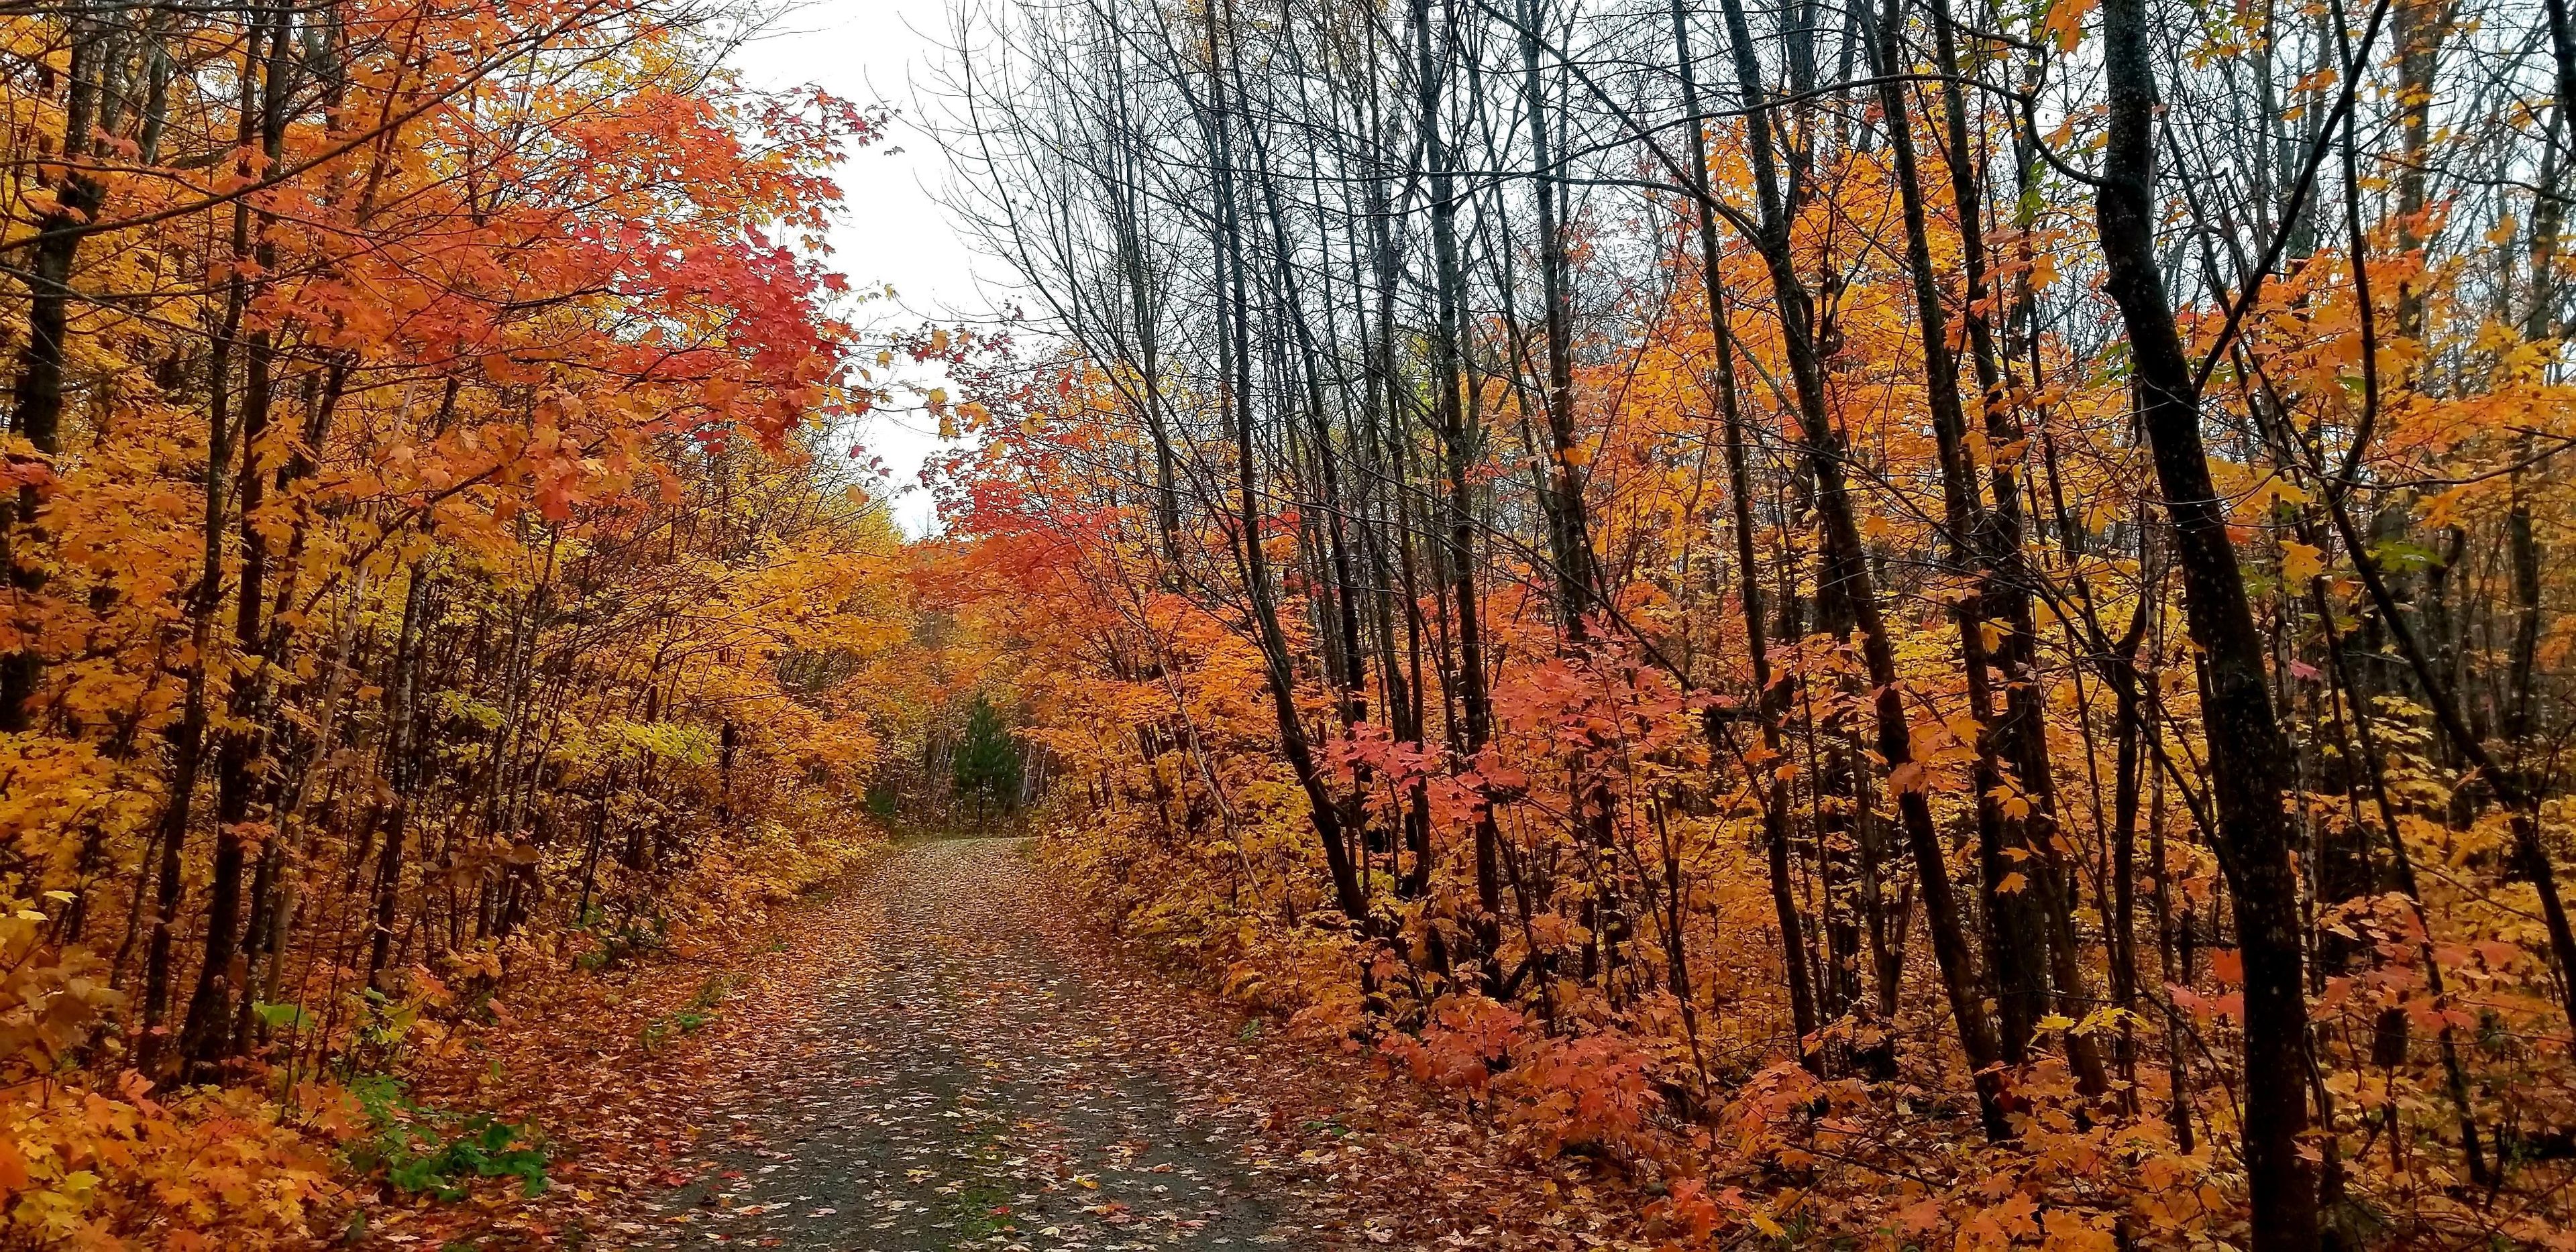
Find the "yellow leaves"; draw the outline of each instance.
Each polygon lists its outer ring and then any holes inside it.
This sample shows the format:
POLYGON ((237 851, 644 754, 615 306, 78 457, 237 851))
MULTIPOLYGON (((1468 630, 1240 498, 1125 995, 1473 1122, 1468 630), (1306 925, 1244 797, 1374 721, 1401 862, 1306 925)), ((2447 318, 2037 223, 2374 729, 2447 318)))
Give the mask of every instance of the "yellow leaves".
POLYGON ((2557 356, 2557 346, 2554 342, 2524 339, 2517 335, 2501 353, 2494 374, 2500 382, 2520 383, 2542 377, 2547 367, 2557 356))
POLYGON ((923 393, 924 407, 936 418, 938 435, 942 441, 953 441, 961 437, 956 415, 949 405, 949 395, 944 387, 930 387, 923 393))
POLYGON ((1254 962, 1236 962, 1228 971, 1220 992, 1228 999, 1256 1002, 1267 982, 1263 969, 1254 962))
MULTIPOLYGON (((331 1165, 323 1147, 283 1122, 279 1108, 258 1092, 207 1090, 165 1102, 145 1097, 146 1085, 129 1072, 113 1092, 55 1083, 12 1091, 0 1101, 0 1196, 10 1200, 0 1220, 0 1241, 48 1243, 77 1235, 176 1219, 200 1248, 264 1246, 309 1235, 303 1215, 322 1200, 331 1165)), ((171 1247, 191 1246, 176 1239, 162 1239, 171 1247)))
POLYGON ((2324 563, 2321 548, 2291 540, 2281 543, 2281 577, 2285 583, 2301 589, 2324 572, 2324 563))
POLYGON ((2456 486, 2432 496, 2425 501, 2422 521, 2424 526, 2431 529, 2443 529, 2455 525, 2457 510, 2469 489, 2467 485, 2456 486))
POLYGON ((2260 480, 2246 497, 2246 508, 2267 511, 2278 505, 2303 505, 2312 498, 2306 491, 2279 474, 2273 472, 2260 480))

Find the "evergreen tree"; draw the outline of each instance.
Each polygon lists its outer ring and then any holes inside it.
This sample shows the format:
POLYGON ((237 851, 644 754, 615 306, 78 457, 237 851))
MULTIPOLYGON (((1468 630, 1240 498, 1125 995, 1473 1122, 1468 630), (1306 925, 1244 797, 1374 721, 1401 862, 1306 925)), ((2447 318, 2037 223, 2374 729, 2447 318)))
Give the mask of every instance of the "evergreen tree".
POLYGON ((998 710, 985 695, 977 696, 952 765, 953 781, 957 794, 975 798, 979 814, 987 800, 998 804, 1006 813, 1016 806, 1023 780, 1020 749, 998 710))

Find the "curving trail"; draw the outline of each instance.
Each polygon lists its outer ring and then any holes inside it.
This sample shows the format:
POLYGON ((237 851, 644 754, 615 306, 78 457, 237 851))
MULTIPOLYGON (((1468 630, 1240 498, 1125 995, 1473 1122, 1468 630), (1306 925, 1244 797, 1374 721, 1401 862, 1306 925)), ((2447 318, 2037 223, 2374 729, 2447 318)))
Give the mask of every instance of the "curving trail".
POLYGON ((669 1248, 738 1245, 847 1252, 917 1252, 1310 1246, 1339 1241, 1301 1219, 1293 1161, 1262 1159, 1255 1150, 1263 1114, 1254 1101, 1175 1091, 1168 1056, 1137 1045, 1129 1004, 1068 965, 1041 925, 1040 887, 1015 840, 945 840, 893 852, 851 896, 784 940, 798 949, 820 949, 823 971, 805 991, 809 1009, 768 1032, 742 1075, 741 1093, 720 1115, 732 1124, 705 1139, 631 1246, 669 1248))

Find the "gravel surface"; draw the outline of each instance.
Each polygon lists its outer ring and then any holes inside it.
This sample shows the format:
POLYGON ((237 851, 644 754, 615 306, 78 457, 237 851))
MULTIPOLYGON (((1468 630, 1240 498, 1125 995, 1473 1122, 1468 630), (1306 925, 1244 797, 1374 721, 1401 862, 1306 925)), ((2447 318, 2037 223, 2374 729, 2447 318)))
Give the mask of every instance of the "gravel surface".
POLYGON ((1252 1152, 1261 1114, 1250 1102, 1192 1100, 1174 1091, 1172 1071, 1132 1040, 1134 1004, 1071 968, 1038 921, 1046 905, 1018 840, 959 840, 924 843, 890 854, 843 905, 814 914, 810 928, 783 941, 824 964, 809 993, 812 1004, 747 1060, 741 1094, 720 1114, 732 1124, 706 1136, 665 1180, 677 1184, 629 1246, 671 1248, 731 1244, 840 1252, 915 1252, 1310 1246, 1322 1236, 1302 1226, 1284 1167, 1252 1152))

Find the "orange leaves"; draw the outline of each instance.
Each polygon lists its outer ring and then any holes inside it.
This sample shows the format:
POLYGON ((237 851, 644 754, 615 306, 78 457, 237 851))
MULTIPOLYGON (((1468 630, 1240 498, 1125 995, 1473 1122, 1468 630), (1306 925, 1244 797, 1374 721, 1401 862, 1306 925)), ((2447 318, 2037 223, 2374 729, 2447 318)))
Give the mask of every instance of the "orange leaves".
POLYGON ((289 1246, 306 1234, 308 1221, 329 1196, 330 1157, 255 1092, 202 1090, 165 1104, 142 1097, 143 1083, 129 1072, 118 1096, 45 1084, 16 1089, 0 1102, 0 1202, 7 1206, 0 1228, 26 1242, 72 1242, 107 1247, 110 1231, 132 1231, 154 1246, 219 1248, 289 1246))
POLYGON ((1892 791, 1899 793, 1934 790, 1935 781, 1974 758, 1981 731, 1975 719, 1963 712, 1938 722, 1919 723, 1909 727, 1909 759, 1889 770, 1888 782, 1892 791))
POLYGON ((0 484, 12 489, 27 487, 42 489, 51 488, 57 480, 50 457, 37 450, 22 437, 10 436, 0 447, 0 484))
POLYGON ((1648 1207, 1646 1215, 1649 1219, 1667 1224, 1693 1246, 1705 1243, 1720 1229, 1746 1217, 1751 1211, 1739 1189, 1729 1187, 1713 1192, 1697 1178, 1684 1178, 1671 1187, 1666 1196, 1648 1207))
POLYGON ((49 939, 52 917, 75 899, 69 891, 54 891, 37 900, 0 899, 0 987, 0 1078, 20 1083, 43 1078, 68 1061, 74 1048, 86 1041, 99 1018, 124 1004, 127 997, 107 986, 106 971, 98 957, 81 948, 59 949, 49 939))
POLYGON ((1888 784, 1892 792, 1902 794, 1926 791, 1929 786, 1929 770, 1920 759, 1907 761, 1889 770, 1888 784))
POLYGON ((1962 1225, 1959 1246, 1966 1249, 1995 1249, 2008 1247, 2022 1239, 2038 1235, 2041 1231, 2038 1204, 2030 1196, 2016 1191, 2000 1202, 1973 1213, 1962 1225))
POLYGON ((1655 1101, 1648 1080, 1648 1058, 1632 1044, 1615 1036, 1597 1035, 1574 1039, 1540 1039, 1524 1050, 1500 1084, 1517 1102, 1506 1115, 1506 1121, 1544 1153, 1553 1154, 1569 1144, 1589 1144, 1615 1148, 1629 1145, 1645 1126, 1645 1114, 1655 1101))
POLYGON ((1485 1095, 1495 1066, 1508 1058, 1523 1041, 1524 1016, 1517 1010, 1477 995, 1452 995, 1435 1004, 1430 1025, 1417 1037, 1397 1034, 1381 1043, 1381 1050, 1406 1064, 1414 1080, 1459 1089, 1479 1099, 1485 1095))
POLYGON ((2061 51, 2072 51, 2082 41, 2086 20, 2095 6, 2095 0, 2051 0, 2047 7, 2042 24, 2043 30, 2061 51))

